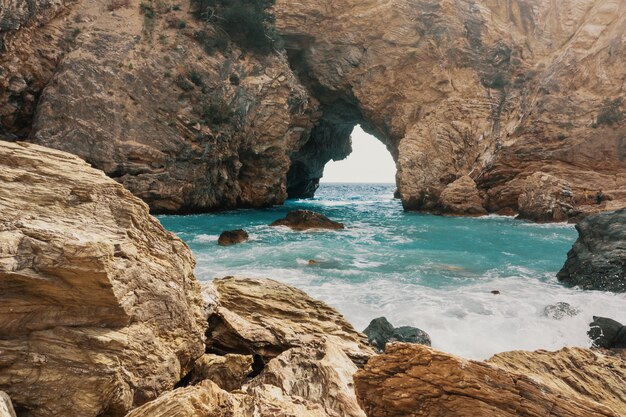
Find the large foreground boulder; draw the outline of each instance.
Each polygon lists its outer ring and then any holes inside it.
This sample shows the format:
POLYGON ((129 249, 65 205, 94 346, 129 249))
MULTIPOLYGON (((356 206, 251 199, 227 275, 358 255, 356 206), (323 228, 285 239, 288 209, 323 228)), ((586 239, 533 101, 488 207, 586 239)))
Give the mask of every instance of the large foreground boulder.
POLYGON ((203 317, 200 289, 193 273, 195 262, 188 247, 150 216, 147 205, 134 197, 120 185, 75 156, 34 145, 0 142, 0 388, 10 395, 21 417, 118 416, 172 388, 189 371, 193 361, 203 354, 206 321, 203 317))
POLYGON ((576 226, 580 236, 568 254, 567 261, 557 276, 560 281, 572 286, 579 286, 584 289, 600 290, 618 292, 626 292, 626 208, 612 212, 603 213, 587 217, 576 226))
POLYGON ((372 358, 363 370, 358 371, 355 377, 355 386, 359 402, 369 417, 447 416, 466 417, 484 416, 499 417, 541 417, 550 416, 573 417, 609 416, 618 417, 626 408, 626 364, 622 359, 579 348, 566 348, 557 352, 536 351, 532 352, 517 351, 499 354, 485 362, 465 360, 421 345, 399 343, 388 346, 386 353, 372 358))

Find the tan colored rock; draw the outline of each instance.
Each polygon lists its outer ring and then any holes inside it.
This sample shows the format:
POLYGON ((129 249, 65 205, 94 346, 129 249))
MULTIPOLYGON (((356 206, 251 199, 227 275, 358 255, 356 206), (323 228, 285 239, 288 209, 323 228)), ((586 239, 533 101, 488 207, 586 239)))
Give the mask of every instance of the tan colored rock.
POLYGON ((500 354, 485 362, 465 360, 421 345, 407 344, 394 344, 388 347, 385 354, 373 357, 363 370, 359 370, 355 376, 357 398, 369 417, 448 416, 540 417, 551 416, 575 417, 584 416, 620 416, 626 406, 626 365, 621 359, 578 348, 567 348, 557 352, 512 352, 500 354))
POLYGON ((470 177, 465 175, 445 187, 440 196, 442 210, 446 213, 460 215, 478 216, 488 214, 483 205, 483 201, 479 193, 475 181, 470 177))
POLYGON ((366 417, 358 404, 354 391, 353 374, 357 371, 357 367, 345 353, 336 345, 330 342, 313 342, 305 346, 289 349, 267 363, 261 374, 250 383, 249 388, 257 387, 261 385, 273 385, 277 387, 283 392, 291 396, 303 398, 312 403, 322 405, 328 414, 346 417, 366 417))
POLYGON ((15 411, 12 405, 12 403, 10 397, 5 392, 1 391, 0 392, 0 417, 16 417, 15 411))
POLYGON ((246 378, 252 371, 253 357, 248 355, 227 354, 223 356, 211 354, 205 354, 195 362, 194 366, 189 376, 188 384, 194 385, 204 380, 210 380, 226 391, 232 391, 241 388, 246 378))
POLYGON ((149 215, 147 206, 119 185, 75 156, 31 144, 0 142, 0 388, 10 395, 21 416, 118 416, 170 389, 189 371, 195 359, 202 355, 206 320, 202 315, 202 302, 198 284, 193 274, 195 262, 189 248, 149 215))
POLYGON ((542 222, 553 222, 565 221, 578 215, 575 211, 571 187, 567 182, 545 173, 541 172, 537 172, 522 181, 521 192, 518 198, 518 202, 519 218, 542 222))
MULTIPOLYGON (((366 337, 359 333, 336 311, 322 302, 313 299, 302 291, 270 279, 250 279, 227 277, 213 281, 213 299, 208 295, 209 302, 215 304, 208 310, 213 312, 209 319, 209 329, 207 333, 207 348, 214 351, 254 353, 268 360, 293 347, 304 346, 312 342, 325 340, 341 349, 357 364, 363 364, 374 351, 368 346, 366 337)), ((209 294, 212 290, 204 290, 209 294)))

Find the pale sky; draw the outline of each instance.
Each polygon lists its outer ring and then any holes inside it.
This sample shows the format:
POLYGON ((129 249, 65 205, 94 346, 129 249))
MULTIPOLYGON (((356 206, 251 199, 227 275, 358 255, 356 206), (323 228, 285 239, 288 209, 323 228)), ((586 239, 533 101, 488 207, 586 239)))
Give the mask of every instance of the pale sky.
POLYGON ((396 169, 395 164, 389 152, 386 148, 379 140, 363 131, 360 126, 356 126, 352 134, 352 145, 353 151, 347 158, 341 161, 330 161, 325 167, 323 176, 321 180, 322 183, 336 182, 363 183, 395 183, 395 177, 396 169))

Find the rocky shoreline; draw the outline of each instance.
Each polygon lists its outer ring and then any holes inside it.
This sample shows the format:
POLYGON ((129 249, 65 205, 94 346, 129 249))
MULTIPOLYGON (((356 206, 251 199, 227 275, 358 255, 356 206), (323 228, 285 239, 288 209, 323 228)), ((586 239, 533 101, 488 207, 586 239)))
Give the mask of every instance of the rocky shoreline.
MULTIPOLYGON (((294 288, 269 279, 222 278, 201 287, 192 273, 195 261, 188 247, 150 216, 148 206, 107 176, 70 154, 30 144, 2 142, 0 148, 0 374, 0 390, 9 394, 18 417, 261 416, 307 417, 440 415, 541 416, 620 416, 626 408, 626 361, 621 351, 567 348, 557 352, 507 352, 483 362, 469 361, 418 344, 390 343, 383 354, 376 354, 366 336, 356 331, 337 311, 294 288)), ((14 416, 4 393, 0 399, 0 417, 14 416)))

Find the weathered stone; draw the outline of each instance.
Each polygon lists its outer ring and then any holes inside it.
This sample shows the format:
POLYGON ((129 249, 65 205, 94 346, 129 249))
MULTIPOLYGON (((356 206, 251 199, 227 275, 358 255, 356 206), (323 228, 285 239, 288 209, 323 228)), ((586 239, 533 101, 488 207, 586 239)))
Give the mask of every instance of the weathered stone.
POLYGON ((625 326, 618 322, 609 318, 599 317, 594 316, 588 332, 588 334, 592 341, 594 346, 607 349, 622 348, 620 349, 626 348, 626 326, 625 326))
POLYGON ((518 200, 518 204, 519 218, 541 222, 565 221, 570 218, 574 218, 579 214, 574 211, 574 202, 571 187, 568 183, 553 176, 542 172, 538 172, 523 180, 522 190, 518 200))
POLYGON ((207 347, 210 351, 221 352, 235 352, 258 355, 266 361, 293 347, 304 346, 314 341, 326 340, 342 349, 356 364, 363 364, 373 352, 371 348, 367 346, 365 337, 354 329, 339 313, 322 302, 313 299, 303 292, 273 280, 265 279, 248 279, 228 277, 214 280, 212 284, 213 288, 204 290, 211 305, 207 310, 211 312, 207 334, 207 347))
POLYGON ((0 417, 16 417, 15 411, 12 405, 12 403, 10 397, 5 392, 1 391, 0 392, 0 417))
POLYGON ((118 416, 170 389, 189 371, 195 359, 203 353, 206 320, 202 315, 202 303, 198 284, 193 274, 195 262, 188 247, 149 215, 147 206, 117 183, 73 155, 30 144, 0 142, 0 389, 8 392, 21 416, 118 416))
POLYGON ((483 200, 480 195, 475 182, 471 177, 465 175, 445 187, 440 196, 442 211, 449 214, 474 216, 484 215, 488 213, 483 206, 483 200))
POLYGON ((580 310, 572 306, 568 303, 562 302, 558 302, 558 303, 551 305, 546 306, 543 312, 543 316, 557 320, 560 320, 565 317, 572 317, 578 315, 580 312, 580 310))
POLYGON ((302 231, 312 229, 326 229, 333 230, 344 229, 344 224, 330 220, 329 218, 322 214, 307 210, 295 210, 290 212, 289 212, 285 218, 274 221, 270 226, 286 226, 298 231, 302 231))
POLYGON ((417 328, 409 326, 403 326, 396 329, 384 316, 371 321, 367 328, 363 331, 368 337, 368 342, 372 345, 376 347, 379 352, 384 352, 387 342, 402 342, 423 344, 429 346, 431 345, 430 336, 425 332, 417 328))
POLYGON ((557 352, 510 352, 497 355, 485 362, 465 360, 421 345, 397 343, 389 346, 384 354, 372 357, 364 369, 358 371, 355 376, 355 386, 359 403, 369 417, 448 416, 540 417, 551 416, 575 417, 582 416, 619 416, 626 406, 626 364, 622 359, 579 348, 566 348, 557 352))
POLYGON ((578 239, 568 253, 566 263, 557 275, 559 280, 570 286, 578 286, 584 289, 589 289, 618 292, 626 292, 626 208, 614 212, 604 213, 588 217, 576 225, 579 235, 578 239))
POLYGON ((218 239, 218 244, 221 246, 229 246, 244 242, 248 240, 249 236, 247 232, 243 230, 239 229, 240 230, 226 231, 221 233, 218 239))
POLYGON ((248 355, 227 354, 224 356, 220 356, 212 354, 205 354, 196 361, 188 377, 187 384, 194 385, 204 380, 210 380, 226 391, 232 391, 241 388, 247 376, 252 373, 253 357, 248 355))

